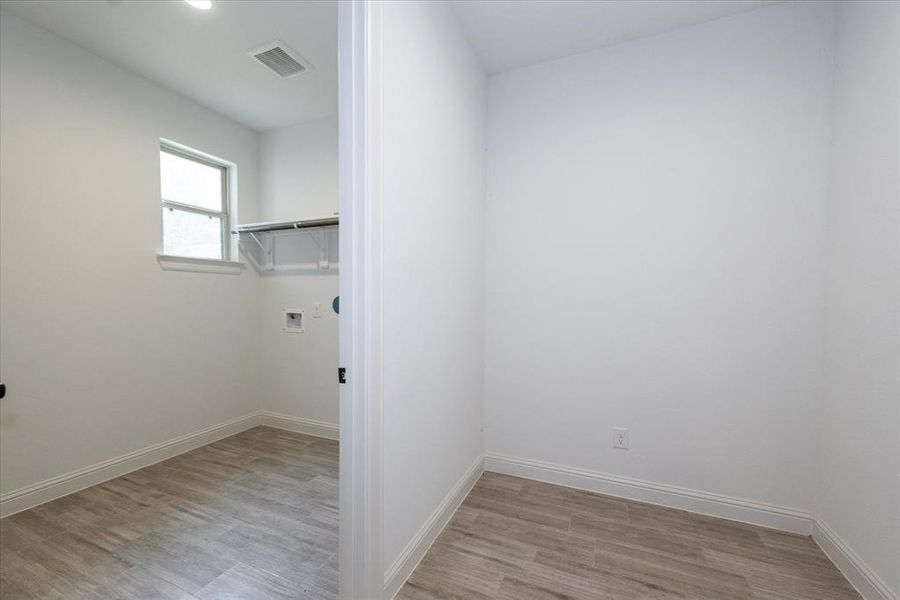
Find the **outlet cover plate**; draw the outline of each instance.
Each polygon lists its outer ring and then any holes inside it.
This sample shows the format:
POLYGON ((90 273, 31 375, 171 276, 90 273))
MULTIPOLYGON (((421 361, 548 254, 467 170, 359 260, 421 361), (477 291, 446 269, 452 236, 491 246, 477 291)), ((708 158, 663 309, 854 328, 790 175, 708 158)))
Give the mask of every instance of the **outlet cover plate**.
POLYGON ((613 447, 617 449, 628 450, 629 448, 629 432, 628 428, 617 426, 613 428, 613 447))

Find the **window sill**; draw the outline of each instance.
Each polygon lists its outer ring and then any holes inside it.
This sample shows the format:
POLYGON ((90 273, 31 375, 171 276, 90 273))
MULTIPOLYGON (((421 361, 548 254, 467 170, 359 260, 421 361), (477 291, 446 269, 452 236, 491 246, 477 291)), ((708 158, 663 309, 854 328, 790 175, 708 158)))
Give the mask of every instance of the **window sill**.
POLYGON ((198 258, 164 255, 157 255, 157 259, 162 270, 179 271, 213 273, 234 275, 238 275, 242 273, 245 267, 244 263, 223 260, 198 258))

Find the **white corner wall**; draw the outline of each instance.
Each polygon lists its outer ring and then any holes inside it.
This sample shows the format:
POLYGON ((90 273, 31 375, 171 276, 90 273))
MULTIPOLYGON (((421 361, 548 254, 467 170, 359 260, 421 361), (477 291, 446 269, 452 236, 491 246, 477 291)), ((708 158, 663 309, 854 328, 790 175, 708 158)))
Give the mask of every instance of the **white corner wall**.
POLYGON ((2 131, 0 194, 0 368, 10 391, 0 404, 0 491, 4 493, 258 411, 256 277, 250 270, 238 276, 162 271, 155 258, 161 247, 161 213, 159 183, 159 137, 168 138, 236 162, 241 221, 257 219, 258 157, 257 134, 4 12, 0 21, 0 124, 2 131))
POLYGON ((673 489, 803 517, 812 509, 815 461, 815 418, 822 387, 825 196, 827 192, 832 73, 832 10, 830 4, 808 2, 779 5, 637 41, 503 73, 489 79, 485 440, 487 456, 518 459, 673 489), (612 427, 630 427, 630 451, 612 449, 612 427))
POLYGON ((263 132, 260 137, 260 219, 264 221, 276 221, 329 216, 338 210, 337 190, 338 126, 336 114, 324 118, 263 132))
POLYGON ((887 598, 900 596, 900 236, 900 14, 899 3, 858 1, 838 3, 836 18, 833 169, 829 211, 825 390, 819 444, 819 483, 815 505, 820 520, 843 547, 859 558, 859 564, 838 564, 850 575, 868 576, 867 598, 887 598))
POLYGON ((383 318, 384 562, 392 583, 403 582, 405 569, 415 566, 415 543, 456 485, 481 464, 482 432, 485 144, 486 82, 484 73, 448 8, 438 1, 385 2, 383 6, 383 143, 383 318))
MULTIPOLYGON (((292 418, 299 427, 324 425, 336 435, 339 420, 338 359, 338 316, 332 309, 332 301, 338 294, 338 269, 300 272, 272 273, 259 277, 260 399, 263 410, 274 415, 292 418), (284 332, 284 308, 304 310, 306 322, 304 334, 284 332), (317 302, 320 308, 320 318, 313 317, 317 302)), ((338 137, 337 116, 330 117, 264 132, 260 137, 260 220, 275 221, 329 216, 338 210, 337 185, 338 137)), ((315 264, 319 257, 318 246, 309 236, 313 234, 320 245, 326 243, 323 230, 311 233, 292 233, 279 237, 277 249, 286 251, 281 258, 315 264)), ((337 263, 337 231, 329 231, 327 242, 332 261, 337 263)))

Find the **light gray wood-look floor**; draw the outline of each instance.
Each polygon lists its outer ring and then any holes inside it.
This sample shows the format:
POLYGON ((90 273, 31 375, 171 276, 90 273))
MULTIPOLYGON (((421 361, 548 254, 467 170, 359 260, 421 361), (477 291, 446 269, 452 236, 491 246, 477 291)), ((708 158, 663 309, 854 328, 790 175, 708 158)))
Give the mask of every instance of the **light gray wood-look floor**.
POLYGON ((835 600, 861 598, 811 538, 739 523, 487 472, 478 482, 396 598, 400 600, 462 599, 473 600, 639 600, 686 599, 835 600))
POLYGON ((145 599, 333 599, 337 597, 338 503, 338 442, 262 427, 256 428, 22 513, 0 520, 0 596, 5 600, 24 598, 145 599))

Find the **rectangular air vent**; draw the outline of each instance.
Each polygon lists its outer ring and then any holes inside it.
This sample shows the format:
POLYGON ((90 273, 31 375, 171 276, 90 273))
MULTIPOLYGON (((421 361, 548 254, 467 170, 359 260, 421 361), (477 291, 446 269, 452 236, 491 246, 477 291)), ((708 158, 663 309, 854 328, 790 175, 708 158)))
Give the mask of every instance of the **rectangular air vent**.
POLYGON ((305 73, 312 70, 312 66, 298 55, 298 54, 279 41, 274 41, 253 50, 248 53, 251 56, 267 67, 281 77, 289 77, 305 73))

